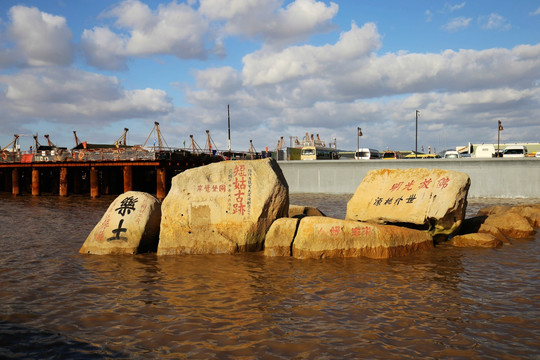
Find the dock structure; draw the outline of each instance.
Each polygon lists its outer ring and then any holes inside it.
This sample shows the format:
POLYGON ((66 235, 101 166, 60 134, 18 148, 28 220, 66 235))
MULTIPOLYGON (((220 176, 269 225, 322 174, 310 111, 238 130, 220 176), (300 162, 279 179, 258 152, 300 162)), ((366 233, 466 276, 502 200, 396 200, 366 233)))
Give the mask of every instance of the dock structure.
POLYGON ((3 153, 0 159, 0 190, 9 191, 14 195, 19 195, 23 193, 30 193, 35 196, 45 193, 67 196, 71 194, 85 194, 89 193, 92 198, 110 194, 117 194, 132 190, 143 191, 154 194, 160 200, 164 199, 170 186, 172 177, 184 170, 222 160, 222 158, 205 154, 193 154, 185 150, 173 151, 150 151, 141 149, 119 148, 94 150, 84 149, 74 149, 70 151, 54 150, 41 150, 35 154, 3 153))

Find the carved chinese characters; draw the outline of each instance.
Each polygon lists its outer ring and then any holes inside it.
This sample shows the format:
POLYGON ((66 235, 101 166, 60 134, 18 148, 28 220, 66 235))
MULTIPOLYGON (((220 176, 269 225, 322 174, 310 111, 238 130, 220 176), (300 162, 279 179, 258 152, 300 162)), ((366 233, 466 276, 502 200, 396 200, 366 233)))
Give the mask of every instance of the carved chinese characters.
POLYGON ((162 205, 163 215, 161 225, 160 241, 157 255, 188 254, 230 253, 261 250, 266 232, 274 220, 287 215, 288 209, 288 187, 278 164, 272 158, 262 160, 236 161, 226 161, 188 170, 173 178, 171 188, 162 205))
POLYGON ((468 175, 459 172, 436 169, 385 169, 369 171, 348 204, 346 219, 370 222, 410 224, 426 230, 432 235, 450 235, 458 229, 465 214, 467 193, 470 185, 470 181, 468 175))
POLYGON ((116 198, 111 204, 103 217, 90 234, 81 248, 79 253, 96 254, 132 254, 144 252, 156 251, 159 237, 159 227, 161 215, 160 203, 157 199, 146 193, 130 191, 123 194, 116 198))
POLYGON ((335 219, 324 217, 306 217, 301 219, 297 233, 292 244, 292 256, 296 258, 321 258, 344 257, 357 257, 361 256, 373 258, 386 258, 410 254, 420 250, 433 248, 433 240, 428 233, 420 231, 396 226, 371 224, 348 220, 335 219))

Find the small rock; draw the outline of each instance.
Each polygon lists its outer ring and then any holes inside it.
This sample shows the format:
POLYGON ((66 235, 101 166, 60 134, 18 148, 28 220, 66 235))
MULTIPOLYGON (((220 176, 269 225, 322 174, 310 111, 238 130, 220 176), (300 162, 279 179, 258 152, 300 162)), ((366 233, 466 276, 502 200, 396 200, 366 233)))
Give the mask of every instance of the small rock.
POLYGON ((503 242, 492 235, 487 233, 472 233, 470 234, 454 236, 450 241, 450 245, 457 247, 478 247, 497 248, 502 246, 503 242))

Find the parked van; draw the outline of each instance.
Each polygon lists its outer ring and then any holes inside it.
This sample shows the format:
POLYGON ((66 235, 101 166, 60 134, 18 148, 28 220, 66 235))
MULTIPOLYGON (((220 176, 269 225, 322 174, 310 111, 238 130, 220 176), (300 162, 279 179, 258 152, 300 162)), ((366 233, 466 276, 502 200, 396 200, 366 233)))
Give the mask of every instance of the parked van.
POLYGON ((521 145, 510 145, 505 148, 503 152, 503 158, 510 157, 525 157, 527 154, 527 149, 525 146, 521 145))
POLYGON ((476 147, 474 154, 476 158, 491 158, 495 156, 495 151, 496 153, 495 147, 491 144, 483 144, 476 147))
POLYGON ((356 151, 355 155, 355 159, 359 160, 360 159, 364 160, 365 159, 380 159, 381 155, 379 151, 375 149, 365 148, 361 148, 356 151))

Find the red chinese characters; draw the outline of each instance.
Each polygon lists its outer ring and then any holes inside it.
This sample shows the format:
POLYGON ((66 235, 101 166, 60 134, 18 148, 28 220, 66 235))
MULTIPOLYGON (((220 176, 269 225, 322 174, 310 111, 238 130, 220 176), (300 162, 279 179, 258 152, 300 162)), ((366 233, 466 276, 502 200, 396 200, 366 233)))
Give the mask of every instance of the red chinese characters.
POLYGON ((246 205, 245 200, 247 183, 246 185, 246 174, 244 165, 238 165, 234 167, 233 176, 234 198, 235 202, 232 204, 233 210, 233 214, 237 214, 244 215, 246 211, 246 205))

